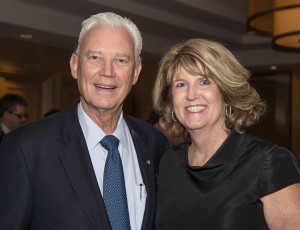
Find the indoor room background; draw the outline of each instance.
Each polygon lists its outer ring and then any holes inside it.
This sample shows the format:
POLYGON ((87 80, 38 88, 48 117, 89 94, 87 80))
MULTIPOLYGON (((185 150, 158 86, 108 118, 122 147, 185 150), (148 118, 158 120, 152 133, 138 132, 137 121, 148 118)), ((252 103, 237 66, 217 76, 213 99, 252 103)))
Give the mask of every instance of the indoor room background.
MULTIPOLYGON (((81 21, 90 15, 104 11, 112 11, 128 17, 134 21, 140 29, 144 40, 144 46, 142 54, 142 71, 138 82, 134 87, 126 101, 124 112, 137 117, 146 120, 152 107, 151 95, 159 61, 164 51, 174 43, 186 39, 196 37, 210 38, 223 43, 232 51, 245 67, 249 69, 252 73, 251 81, 261 95, 269 104, 268 112, 262 121, 253 130, 267 139, 290 149, 300 159, 300 53, 299 38, 295 38, 298 44, 293 47, 281 47, 280 40, 277 44, 275 24, 272 20, 277 17, 274 13, 258 20, 256 14, 267 10, 263 7, 281 7, 279 6, 259 6, 259 1, 235 0, 228 1, 220 0, 193 1, 189 0, 161 1, 157 0, 152 1, 96 0, 74 1, 71 6, 68 0, 1 0, 0 7, 0 97, 6 93, 16 93, 25 97, 28 101, 29 122, 39 119, 50 109, 62 110, 73 105, 79 98, 76 81, 70 75, 69 60, 76 45, 81 21), (268 22, 268 26, 265 31, 264 22, 268 22)), ((300 19, 290 18, 297 23, 294 28, 286 28, 300 31, 300 19)), ((284 23, 289 26, 289 21, 284 23)), ((289 17, 287 13, 285 20, 289 17)))

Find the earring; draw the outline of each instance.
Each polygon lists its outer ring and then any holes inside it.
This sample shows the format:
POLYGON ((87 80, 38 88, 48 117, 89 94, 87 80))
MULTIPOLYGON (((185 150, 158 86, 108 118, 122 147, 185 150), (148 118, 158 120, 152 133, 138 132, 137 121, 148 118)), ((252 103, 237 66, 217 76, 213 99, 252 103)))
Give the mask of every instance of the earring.
POLYGON ((176 119, 176 115, 174 109, 171 113, 171 114, 173 121, 178 122, 177 117, 176 119))
POLYGON ((230 117, 233 113, 232 107, 233 106, 229 105, 225 107, 225 111, 226 117, 230 117))

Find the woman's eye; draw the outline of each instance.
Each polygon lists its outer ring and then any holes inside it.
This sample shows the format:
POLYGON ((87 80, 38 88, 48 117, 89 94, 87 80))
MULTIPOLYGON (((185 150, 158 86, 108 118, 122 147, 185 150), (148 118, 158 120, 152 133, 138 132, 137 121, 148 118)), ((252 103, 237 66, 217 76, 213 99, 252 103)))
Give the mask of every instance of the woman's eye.
POLYGON ((185 87, 186 85, 186 83, 180 82, 178 83, 177 84, 176 82, 175 87, 185 87))
POLYGON ((201 79, 200 81, 200 85, 209 85, 210 83, 211 82, 207 79, 201 79))

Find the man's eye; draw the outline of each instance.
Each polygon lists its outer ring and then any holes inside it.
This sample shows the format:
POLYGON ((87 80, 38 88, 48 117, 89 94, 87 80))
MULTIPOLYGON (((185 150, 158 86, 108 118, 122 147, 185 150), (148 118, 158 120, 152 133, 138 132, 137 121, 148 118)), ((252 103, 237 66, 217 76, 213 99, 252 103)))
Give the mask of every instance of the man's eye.
POLYGON ((127 64, 129 62, 128 59, 124 58, 117 58, 116 61, 116 63, 123 64, 127 64))
POLYGON ((88 58, 92 60, 98 60, 100 58, 98 56, 94 55, 89 55, 88 58))

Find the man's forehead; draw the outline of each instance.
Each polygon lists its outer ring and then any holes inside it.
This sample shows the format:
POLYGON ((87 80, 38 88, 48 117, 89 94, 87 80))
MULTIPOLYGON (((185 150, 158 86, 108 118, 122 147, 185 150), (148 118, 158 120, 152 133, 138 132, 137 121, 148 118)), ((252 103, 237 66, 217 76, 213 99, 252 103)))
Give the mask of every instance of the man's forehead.
POLYGON ((109 55, 113 56, 122 57, 130 57, 131 55, 130 53, 126 52, 111 52, 107 53, 100 51, 91 50, 87 50, 86 54, 89 55, 105 56, 109 55))

